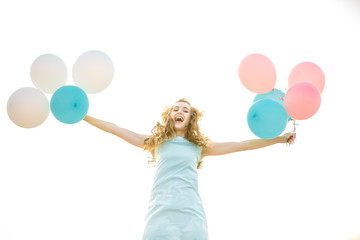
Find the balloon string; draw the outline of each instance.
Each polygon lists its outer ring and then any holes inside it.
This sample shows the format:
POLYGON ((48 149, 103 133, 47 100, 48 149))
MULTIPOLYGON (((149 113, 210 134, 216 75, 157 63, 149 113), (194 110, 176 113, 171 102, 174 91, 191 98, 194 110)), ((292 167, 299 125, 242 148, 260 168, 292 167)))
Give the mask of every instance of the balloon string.
MULTIPOLYGON (((291 131, 285 134, 285 141, 286 145, 288 145, 287 140, 287 135, 293 133, 295 134, 293 136, 294 140, 293 138, 294 142, 296 138, 296 126, 299 124, 296 124, 295 119, 291 119, 292 122, 293 120, 293 127, 294 127, 293 131, 291 131)), ((275 89, 272 89, 273 93, 278 96, 278 97, 280 101, 284 101, 284 98, 280 95, 276 93, 275 94, 275 89)))
POLYGON ((298 124, 296 124, 295 119, 291 119, 292 122, 293 120, 293 127, 294 127, 293 131, 291 131, 285 134, 285 141, 286 145, 288 145, 287 140, 287 135, 291 133, 294 133, 293 137, 295 138, 293 139, 295 142, 296 136, 296 126, 298 126, 298 124))
POLYGON ((277 95, 280 101, 284 101, 284 100, 281 95, 280 95, 276 93, 275 92, 273 88, 272 91, 273 91, 275 95, 277 95))

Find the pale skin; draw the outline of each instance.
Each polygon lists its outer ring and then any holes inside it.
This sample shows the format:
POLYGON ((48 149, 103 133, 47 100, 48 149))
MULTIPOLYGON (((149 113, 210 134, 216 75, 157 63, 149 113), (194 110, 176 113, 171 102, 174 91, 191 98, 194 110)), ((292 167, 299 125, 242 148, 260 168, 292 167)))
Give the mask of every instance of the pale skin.
MULTIPOLYGON (((236 152, 258 149, 280 143, 284 143, 293 144, 295 135, 291 133, 290 134, 284 135, 270 139, 255 139, 238 142, 213 142, 202 151, 201 157, 223 155, 236 152)), ((90 116, 87 116, 83 119, 90 124, 104 131, 112 134, 139 148, 143 148, 145 139, 149 137, 149 135, 139 134, 118 126, 112 123, 101 120, 90 116)), ((184 102, 178 102, 174 104, 170 117, 175 121, 175 127, 176 136, 185 137, 186 129, 190 121, 191 112, 191 106, 184 102)))

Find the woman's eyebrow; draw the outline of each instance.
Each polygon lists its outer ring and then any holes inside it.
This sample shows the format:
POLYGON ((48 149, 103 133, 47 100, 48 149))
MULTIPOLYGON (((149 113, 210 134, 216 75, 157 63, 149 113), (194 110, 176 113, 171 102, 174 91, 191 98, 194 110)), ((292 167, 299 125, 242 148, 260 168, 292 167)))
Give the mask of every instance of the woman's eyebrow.
POLYGON ((178 106, 174 106, 173 109, 177 109, 181 108, 189 110, 191 110, 185 106, 182 107, 178 106))

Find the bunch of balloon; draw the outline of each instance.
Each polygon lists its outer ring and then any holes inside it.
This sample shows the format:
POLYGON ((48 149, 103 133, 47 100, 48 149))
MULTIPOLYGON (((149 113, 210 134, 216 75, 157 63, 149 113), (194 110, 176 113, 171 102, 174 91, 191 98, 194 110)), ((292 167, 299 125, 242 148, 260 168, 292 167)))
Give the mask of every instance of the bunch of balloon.
POLYGON ((254 99, 252 105, 248 111, 247 120, 248 125, 251 131, 257 136, 264 139, 270 139, 279 136, 285 129, 290 120, 302 120, 310 117, 316 113, 320 105, 320 92, 324 86, 324 75, 319 67, 312 63, 302 63, 296 66, 291 72, 289 78, 289 90, 285 93, 280 90, 275 88, 276 78, 276 73, 275 68, 270 59, 263 55, 259 54, 251 54, 244 58, 240 63, 238 70, 239 77, 243 85, 249 90, 257 94, 254 99))
POLYGON ((9 98, 7 105, 7 110, 10 120, 18 126, 25 128, 33 128, 42 124, 48 117, 50 110, 58 121, 69 124, 80 122, 86 115, 89 107, 88 97, 86 93, 96 93, 105 89, 111 83, 114 73, 114 66, 111 60, 105 53, 98 51, 87 51, 78 58, 73 67, 73 77, 74 81, 77 86, 69 85, 65 86, 68 76, 66 65, 58 56, 51 54, 44 54, 35 59, 30 68, 30 77, 35 87, 29 87, 21 88, 14 92, 9 98), (50 103, 44 93, 53 94, 50 103))
POLYGON ((253 103, 248 112, 247 117, 247 122, 250 129, 255 135, 261 138, 268 139, 274 138, 282 133, 286 127, 288 121, 288 117, 281 99, 284 95, 279 89, 274 89, 276 81, 276 71, 274 66, 270 59, 261 54, 251 54, 244 58, 240 63, 238 70, 239 77, 243 85, 249 90, 257 94, 253 101, 253 103))

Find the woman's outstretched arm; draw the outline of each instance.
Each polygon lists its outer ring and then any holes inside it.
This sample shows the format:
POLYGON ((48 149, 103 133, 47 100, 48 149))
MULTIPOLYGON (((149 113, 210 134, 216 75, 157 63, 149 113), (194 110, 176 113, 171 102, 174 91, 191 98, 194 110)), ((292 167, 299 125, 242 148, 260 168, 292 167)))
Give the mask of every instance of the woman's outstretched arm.
POLYGON ((127 142, 131 144, 140 148, 144 148, 144 140, 149 136, 136 133, 133 132, 124 128, 121 128, 116 125, 112 123, 101 120, 90 116, 86 116, 83 120, 96 127, 104 131, 115 135, 121 138, 127 142))
POLYGON ((223 155, 235 152, 257 149, 273 145, 279 143, 287 143, 292 144, 294 140, 295 136, 292 132, 291 134, 288 134, 271 139, 255 139, 238 142, 211 143, 208 147, 204 149, 202 153, 202 157, 209 156, 223 155))

